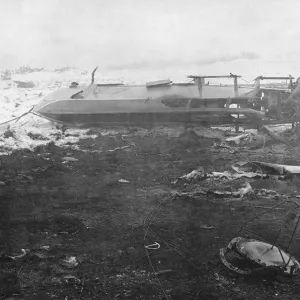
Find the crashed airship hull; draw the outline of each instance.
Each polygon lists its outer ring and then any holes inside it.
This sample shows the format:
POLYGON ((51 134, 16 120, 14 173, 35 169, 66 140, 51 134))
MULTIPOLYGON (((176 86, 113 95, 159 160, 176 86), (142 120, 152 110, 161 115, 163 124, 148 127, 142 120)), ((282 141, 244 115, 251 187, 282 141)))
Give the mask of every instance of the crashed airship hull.
MULTIPOLYGON (((229 104, 244 103, 247 98, 242 96, 238 97, 234 97, 235 94, 231 86, 205 86, 203 89, 204 98, 200 98, 197 84, 183 84, 165 84, 150 86, 144 85, 98 84, 93 84, 88 87, 75 87, 60 90, 46 97, 34 110, 35 113, 50 120, 65 123, 69 123, 111 125, 149 125, 175 123, 189 123, 228 124, 234 122, 233 114, 241 114, 246 113, 255 117, 259 118, 259 112, 246 108, 235 108, 225 107, 228 103, 228 99, 235 99, 229 104)), ((249 92, 251 88, 241 88, 240 94, 249 92)))

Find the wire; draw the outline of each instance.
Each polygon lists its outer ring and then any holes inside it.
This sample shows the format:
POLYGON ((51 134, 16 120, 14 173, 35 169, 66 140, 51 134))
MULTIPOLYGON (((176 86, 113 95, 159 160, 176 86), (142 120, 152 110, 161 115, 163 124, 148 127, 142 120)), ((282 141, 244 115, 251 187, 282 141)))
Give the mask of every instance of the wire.
POLYGON ((245 161, 248 163, 253 165, 259 169, 261 173, 261 179, 263 179, 263 175, 264 175, 262 168, 257 164, 253 162, 249 161, 245 161))
MULTIPOLYGON (((186 257, 186 255, 182 254, 180 250, 178 249, 177 245, 174 244, 165 240, 157 235, 150 227, 154 220, 153 218, 148 225, 144 237, 144 242, 148 233, 152 234, 155 237, 165 243, 167 247, 174 251, 178 254, 184 259, 193 267, 199 271, 203 271, 201 269, 186 257)), ((153 210, 148 213, 144 220, 144 225, 146 228, 146 222, 149 217, 151 213, 156 213, 157 215, 157 212, 153 211, 157 208, 160 207, 160 211, 162 203, 161 203, 155 207, 153 210)), ((168 198, 171 199, 171 197, 176 196, 175 194, 168 198)))
MULTIPOLYGON (((146 237, 149 231, 151 225, 153 221, 153 218, 148 225, 147 229, 145 230, 144 239, 144 248, 150 265, 153 271, 155 277, 158 282, 163 293, 167 300, 171 300, 167 294, 165 289, 163 285, 160 280, 156 274, 156 272, 150 257, 150 255, 146 245, 146 237)), ((144 225, 145 225, 148 218, 149 218, 150 214, 154 212, 154 209, 147 214, 143 221, 144 225)), ((158 206, 155 207, 158 208, 162 205, 162 202, 160 202, 158 206)))
POLYGON ((264 140, 262 148, 259 150, 263 150, 265 146, 265 142, 266 142, 265 136, 263 136, 264 140))
POLYGON ((240 79, 250 84, 252 84, 252 83, 246 80, 241 77, 240 78, 240 79))

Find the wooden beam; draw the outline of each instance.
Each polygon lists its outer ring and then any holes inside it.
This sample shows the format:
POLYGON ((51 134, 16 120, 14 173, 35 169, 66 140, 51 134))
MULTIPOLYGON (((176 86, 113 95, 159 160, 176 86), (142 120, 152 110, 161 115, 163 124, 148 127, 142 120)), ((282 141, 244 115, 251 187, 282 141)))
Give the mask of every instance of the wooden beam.
POLYGON ((234 77, 238 78, 242 76, 236 75, 230 74, 232 75, 228 75, 212 76, 197 76, 191 75, 187 76, 187 78, 191 78, 195 79, 200 78, 236 78, 234 77))
POLYGON ((269 77, 259 76, 254 80, 260 80, 269 79, 278 80, 276 79, 281 80, 290 80, 295 78, 291 76, 285 77, 269 77))

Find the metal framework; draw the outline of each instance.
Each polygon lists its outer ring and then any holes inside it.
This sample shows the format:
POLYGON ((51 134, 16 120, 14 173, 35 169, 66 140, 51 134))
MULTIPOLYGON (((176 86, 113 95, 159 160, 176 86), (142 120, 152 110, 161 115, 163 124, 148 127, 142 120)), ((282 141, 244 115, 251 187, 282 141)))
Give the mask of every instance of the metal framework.
POLYGON ((203 89, 204 79, 209 78, 233 78, 234 82, 234 88, 236 98, 238 95, 238 86, 237 79, 241 77, 240 75, 237 75, 230 73, 230 75, 226 75, 210 76, 198 76, 190 75, 186 77, 188 78, 192 78, 198 86, 198 89, 200 98, 203 98, 203 89))
MULTIPOLYGON (((281 226, 275 239, 275 240, 270 241, 273 247, 277 247, 280 252, 280 247, 284 248, 285 251, 289 251, 290 253, 290 248, 299 230, 300 216, 299 212, 300 206, 297 202, 289 200, 286 200, 270 208, 268 208, 264 211, 247 220, 241 224, 239 229, 238 234, 244 233, 249 234, 253 234, 259 236, 259 234, 255 233, 245 227, 249 224, 249 222, 259 218, 261 216, 271 211, 275 211, 278 208, 286 204, 291 204, 295 206, 294 211, 298 211, 298 214, 295 214, 295 225, 293 229, 292 230, 292 234, 289 240, 287 245, 278 245, 278 240, 280 236, 282 233, 283 223, 281 226)), ((291 253, 288 262, 284 261, 283 257, 282 256, 283 261, 286 265, 287 266, 291 259, 291 253)), ((262 237, 263 239, 267 239, 268 240, 266 237, 262 237)), ((291 207, 289 211, 292 211, 291 207)))
POLYGON ((290 74, 288 77, 271 77, 259 76, 253 80, 257 81, 256 82, 257 86, 257 88, 260 88, 260 81, 263 80, 288 80, 290 81, 290 85, 292 88, 293 82, 294 76, 293 78, 290 74))

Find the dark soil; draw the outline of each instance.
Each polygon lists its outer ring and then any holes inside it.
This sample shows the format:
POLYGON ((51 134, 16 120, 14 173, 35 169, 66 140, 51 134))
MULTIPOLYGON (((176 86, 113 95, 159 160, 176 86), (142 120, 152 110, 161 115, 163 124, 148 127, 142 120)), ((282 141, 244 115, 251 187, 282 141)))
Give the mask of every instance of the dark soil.
MULTIPOLYGON (((282 201, 283 197, 239 200, 202 194, 193 197, 193 191, 200 188, 231 189, 240 187, 245 180, 238 180, 233 182, 205 180, 186 184, 171 184, 179 177, 200 167, 207 171, 223 171, 239 160, 258 160, 269 162, 285 163, 289 161, 300 162, 299 148, 276 144, 256 150, 245 150, 232 153, 226 149, 213 149, 214 140, 198 137, 192 134, 183 134, 178 138, 152 134, 150 130, 144 137, 132 133, 123 138, 120 134, 83 140, 79 144, 80 150, 64 149, 53 145, 38 147, 35 152, 20 150, 1 158, 0 180, 7 184, 1 188, 0 209, 0 299, 206 299, 300 299, 299 277, 254 278, 244 277, 230 271, 221 263, 219 252, 238 232, 240 223, 263 210, 246 205, 272 206, 282 201), (24 257, 12 261, 8 256, 22 254, 21 249, 28 249, 24 257), (145 247, 157 243, 161 246, 157 250, 145 247), (76 263, 65 262, 73 256, 76 263), (64 160, 63 157, 72 157, 78 160, 64 160)), ((278 226, 281 211, 277 211, 276 219, 269 220, 273 213, 269 213, 252 224, 257 234, 271 238, 278 226)), ((294 178, 280 186, 279 193, 288 194, 294 192, 292 187, 297 185, 298 179, 294 178)), ((299 258, 300 245, 296 239, 292 254, 299 258)))

